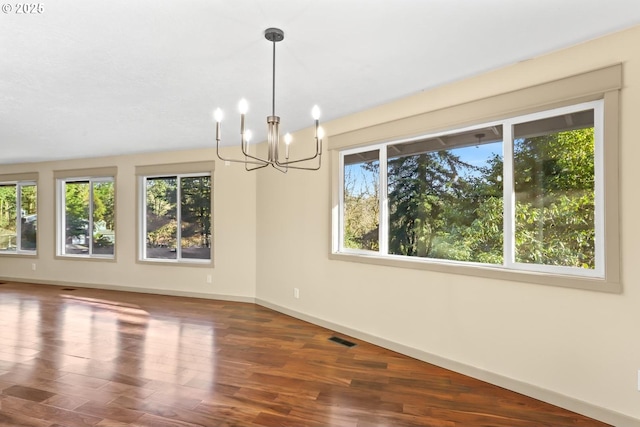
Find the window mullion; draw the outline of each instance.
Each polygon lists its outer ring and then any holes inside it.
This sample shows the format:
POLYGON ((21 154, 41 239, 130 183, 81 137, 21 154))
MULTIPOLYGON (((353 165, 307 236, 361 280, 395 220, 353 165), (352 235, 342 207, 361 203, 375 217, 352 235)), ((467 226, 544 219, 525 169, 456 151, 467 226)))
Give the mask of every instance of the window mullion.
POLYGON ((58 248, 57 252, 61 255, 66 255, 66 217, 66 180, 59 179, 57 182, 58 190, 56 200, 57 198, 58 218, 57 224, 58 230, 57 236, 58 234, 57 242, 58 248))
POLYGON ((94 214, 94 181, 89 179, 89 209, 88 228, 87 232, 89 241, 89 256, 93 256, 93 240, 94 220, 93 216, 94 214))
POLYGON ((594 189, 595 195, 594 199, 595 205, 594 219, 595 233, 595 270, 604 275, 605 258, 606 254, 605 247, 605 211, 604 207, 605 203, 604 190, 605 181, 604 170, 604 131, 603 127, 604 119, 603 103, 599 102, 594 108, 594 189))
POLYGON ((503 231, 503 250, 504 257, 503 262, 506 267, 511 267, 515 261, 515 196, 514 189, 515 185, 514 180, 513 151, 514 144, 513 139, 513 122, 505 122, 503 126, 503 231))
POLYGON ((141 259, 147 259, 147 213, 148 209, 147 202, 147 194, 148 178, 144 177, 140 177, 138 180, 138 185, 142 188, 141 195, 141 199, 137 201, 139 205, 139 217, 142 225, 141 229, 142 231, 138 236, 141 252, 141 259))
POLYGON ((21 203, 22 197, 21 193, 22 189, 22 184, 16 184, 16 251, 18 252, 22 250, 22 208, 21 203))
POLYGON ((380 203, 379 210, 379 253, 386 255, 388 254, 389 238, 388 234, 389 230, 388 211, 388 202, 387 198, 388 192, 388 186, 387 147, 385 146, 380 148, 379 153, 379 203, 380 203))
POLYGON ((176 258, 179 262, 182 260, 181 235, 181 211, 182 207, 181 192, 181 176, 176 176, 176 182, 176 219, 177 222, 176 227, 176 258))
POLYGON ((334 246, 338 252, 344 251, 345 247, 344 243, 345 231, 346 224, 345 223, 344 208, 345 210, 344 195, 345 194, 344 187, 345 175, 344 170, 345 166, 344 161, 344 152, 341 152, 339 158, 339 172, 338 170, 339 178, 339 193, 338 198, 339 202, 338 211, 338 240, 334 246))

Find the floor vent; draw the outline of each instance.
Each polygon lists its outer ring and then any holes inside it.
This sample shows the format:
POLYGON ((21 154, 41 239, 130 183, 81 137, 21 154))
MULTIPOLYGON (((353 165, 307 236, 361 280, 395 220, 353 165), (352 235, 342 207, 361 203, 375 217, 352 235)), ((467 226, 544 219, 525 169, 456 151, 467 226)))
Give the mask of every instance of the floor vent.
POLYGON ((63 291, 74 291, 77 289, 73 288, 62 288, 63 291))
POLYGON ((342 338, 334 336, 333 336, 329 338, 329 340, 339 344, 350 348, 355 346, 356 344, 352 342, 342 338))

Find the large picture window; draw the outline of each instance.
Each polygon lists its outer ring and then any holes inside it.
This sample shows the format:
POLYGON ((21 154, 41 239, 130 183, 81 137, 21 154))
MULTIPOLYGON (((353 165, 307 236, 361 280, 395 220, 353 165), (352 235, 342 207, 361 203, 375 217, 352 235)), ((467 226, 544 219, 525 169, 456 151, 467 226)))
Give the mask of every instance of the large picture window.
POLYGON ((143 203, 143 240, 141 258, 145 260, 176 262, 211 262, 211 176, 207 173, 197 173, 142 177, 143 203))
POLYGON ((58 226, 57 255, 63 256, 103 258, 113 258, 115 254, 116 235, 115 230, 115 186, 113 177, 88 177, 76 178, 57 179, 58 226))
POLYGON ((421 262, 492 267, 509 270, 598 278, 604 277, 603 140, 603 101, 594 101, 435 134, 340 151, 339 253, 419 260, 421 262))
POLYGON ((37 186, 35 182, 25 181, 18 182, 0 182, 0 253, 23 254, 35 254, 37 247, 37 186))

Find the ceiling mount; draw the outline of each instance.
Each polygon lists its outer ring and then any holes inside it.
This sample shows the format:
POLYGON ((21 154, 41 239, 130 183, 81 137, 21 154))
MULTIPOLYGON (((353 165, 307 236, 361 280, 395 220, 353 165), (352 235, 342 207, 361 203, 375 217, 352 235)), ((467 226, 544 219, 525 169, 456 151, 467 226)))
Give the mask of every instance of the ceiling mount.
POLYGON ((276 28, 269 28, 265 30, 265 38, 270 41, 273 42, 278 42, 283 40, 284 38, 284 34, 283 30, 276 28))

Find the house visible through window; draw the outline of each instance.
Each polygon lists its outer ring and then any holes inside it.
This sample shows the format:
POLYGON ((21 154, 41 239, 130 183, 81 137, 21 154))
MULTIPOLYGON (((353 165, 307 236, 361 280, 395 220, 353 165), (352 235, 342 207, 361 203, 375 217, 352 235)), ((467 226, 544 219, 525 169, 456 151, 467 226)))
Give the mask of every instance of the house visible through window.
POLYGON ((0 253, 35 254, 37 247, 37 186, 35 182, 24 181, 26 182, 0 183, 0 253))
POLYGON ((67 256, 107 258, 114 258, 116 238, 115 231, 115 187, 113 177, 92 177, 90 178, 72 178, 58 179, 58 212, 59 216, 58 233, 58 255, 67 256))

